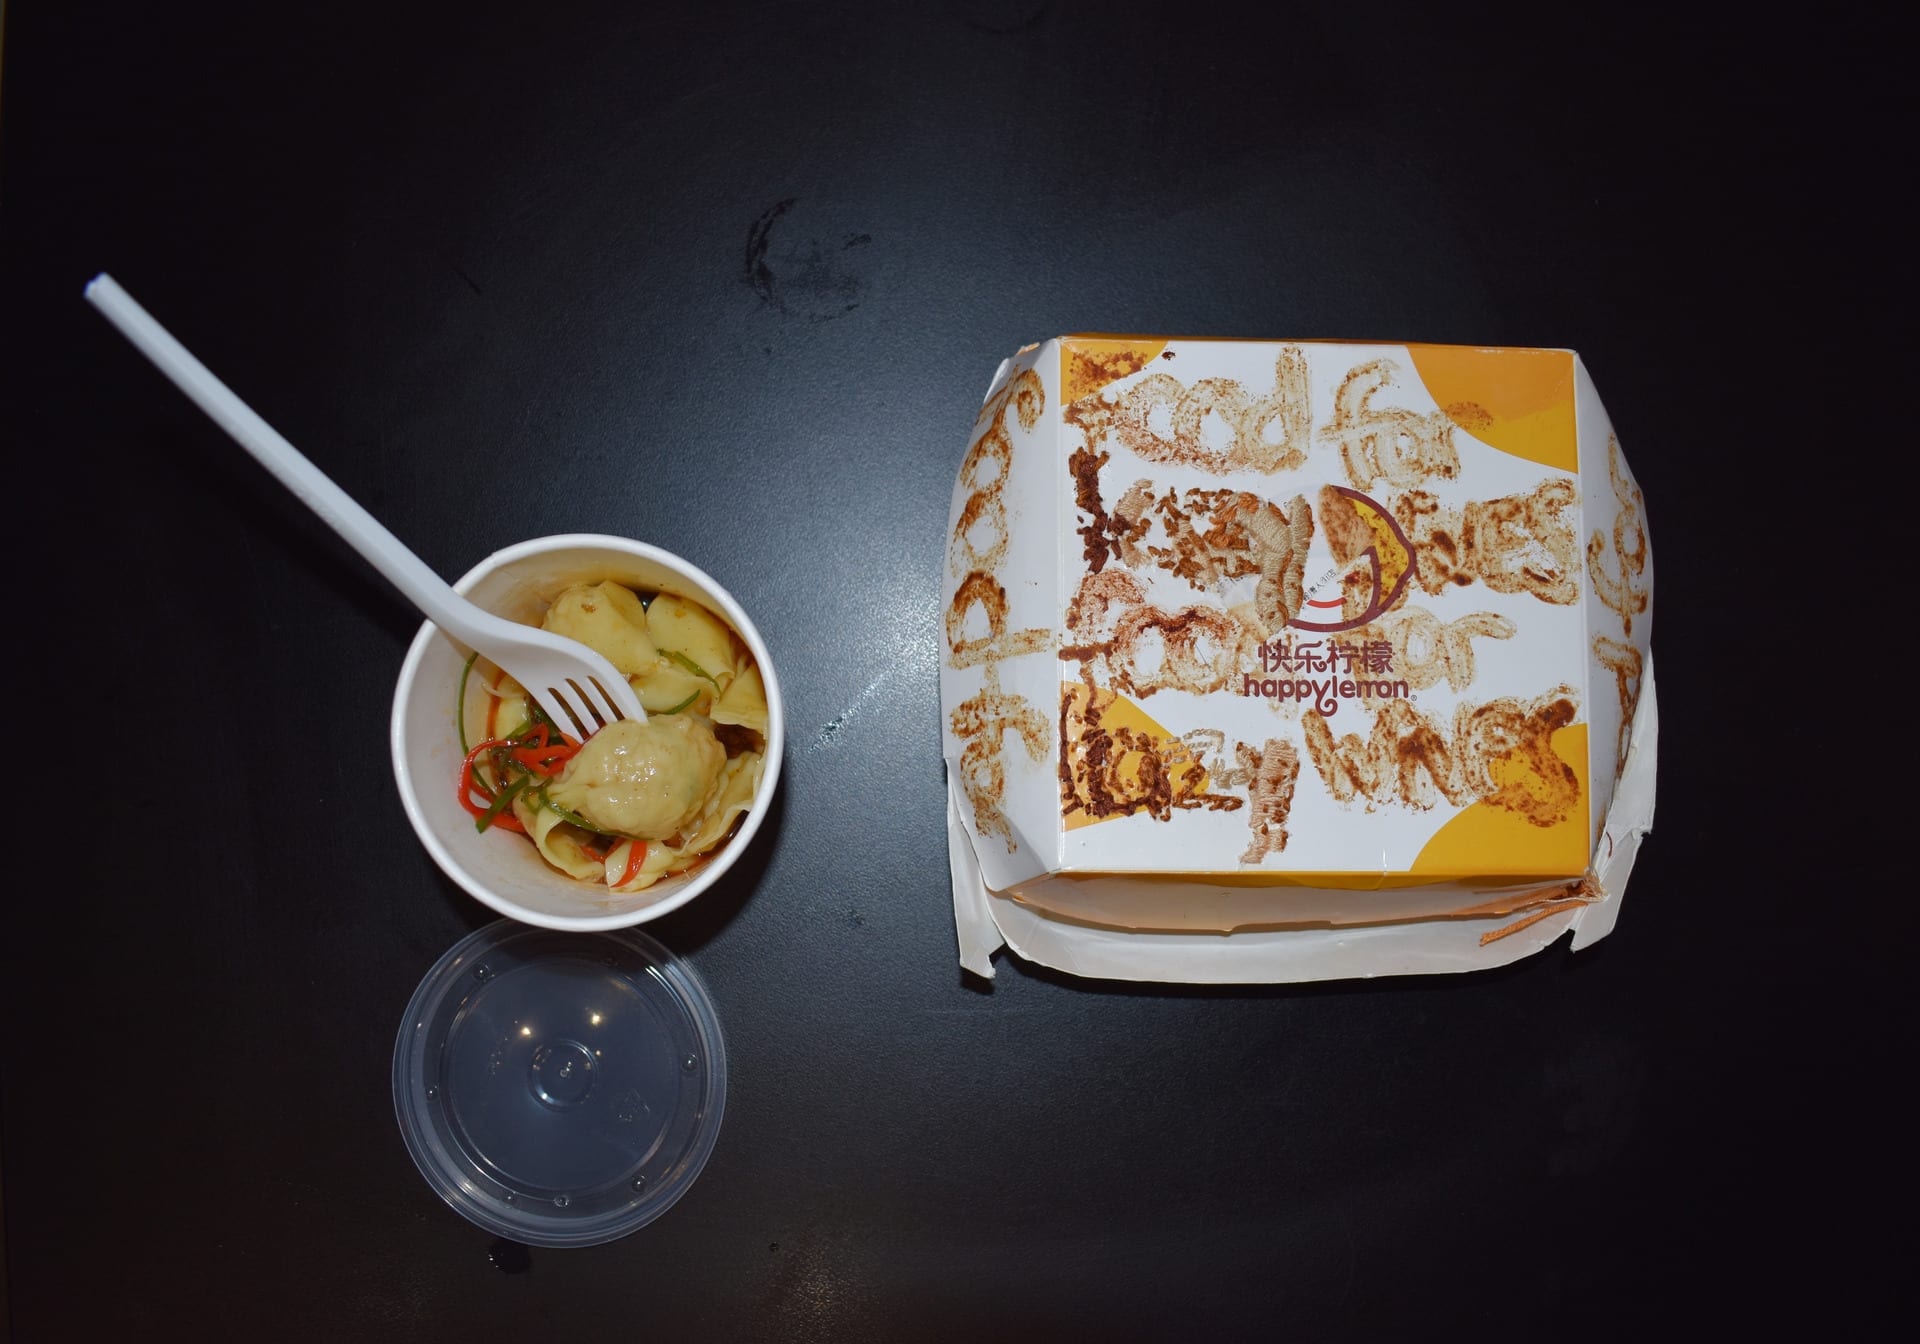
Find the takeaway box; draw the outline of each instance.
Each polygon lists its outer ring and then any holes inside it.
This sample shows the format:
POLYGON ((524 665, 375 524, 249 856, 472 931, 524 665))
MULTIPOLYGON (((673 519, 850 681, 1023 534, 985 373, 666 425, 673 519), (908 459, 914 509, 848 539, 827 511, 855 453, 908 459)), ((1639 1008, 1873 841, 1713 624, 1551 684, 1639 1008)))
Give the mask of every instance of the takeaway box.
POLYGON ((989 976, 996 947, 1078 974, 1131 979, 1259 982, 1467 969, 1513 960, 1573 928, 1577 947, 1610 930, 1653 803, 1657 724, 1649 643, 1653 570, 1643 500, 1585 368, 1564 350, 1074 336, 1027 347, 1001 365, 975 422, 953 496, 943 572, 941 689, 953 891, 962 965, 989 976))

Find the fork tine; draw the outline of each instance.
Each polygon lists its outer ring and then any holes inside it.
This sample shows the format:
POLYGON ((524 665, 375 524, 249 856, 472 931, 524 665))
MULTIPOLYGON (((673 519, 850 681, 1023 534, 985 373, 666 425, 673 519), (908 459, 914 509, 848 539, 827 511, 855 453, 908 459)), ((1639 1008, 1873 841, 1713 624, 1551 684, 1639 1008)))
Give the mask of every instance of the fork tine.
POLYGON ((646 715, 631 687, 622 679, 607 680, 603 675, 572 662, 558 662, 539 658, 518 661, 518 667, 504 669, 523 687, 558 728, 582 741, 603 727, 631 718, 644 722, 646 715))
POLYGON ((600 714, 604 725, 623 720, 627 717, 622 710, 618 699, 609 688, 596 677, 587 679, 593 693, 591 697, 596 713, 600 714))
POLYGON ((617 720, 618 714, 608 714, 601 703, 595 699, 594 692, 600 689, 591 679, 578 679, 568 678, 566 684, 573 694, 570 701, 582 715, 583 726, 590 724, 589 733, 617 720), (587 682, 583 687, 582 680, 587 682))
POLYGON ((594 721, 580 714, 564 693, 557 688, 549 687, 537 690, 529 689, 545 713, 564 731, 570 726, 577 739, 583 741, 593 730, 586 726, 594 721))

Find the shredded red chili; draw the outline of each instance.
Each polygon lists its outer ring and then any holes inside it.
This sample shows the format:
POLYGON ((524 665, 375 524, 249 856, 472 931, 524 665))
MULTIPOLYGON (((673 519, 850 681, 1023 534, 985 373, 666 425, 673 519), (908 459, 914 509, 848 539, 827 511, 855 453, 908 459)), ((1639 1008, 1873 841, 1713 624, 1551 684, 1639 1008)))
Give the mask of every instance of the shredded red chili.
MULTIPOLYGON (((515 744, 510 739, 490 739, 475 746, 463 760, 457 780, 457 797, 463 808, 476 818, 485 817, 490 803, 497 797, 496 791, 478 774, 477 763, 482 754, 496 749, 510 748, 515 744), (476 791, 485 802, 476 804, 473 797, 476 791)), ((525 834, 525 828, 509 810, 501 809, 494 816, 490 824, 515 833, 525 834)))
POLYGON ((543 723, 512 747, 508 754, 515 763, 544 779, 550 779, 559 773, 580 748, 580 744, 563 735, 559 742, 551 742, 548 726, 543 723))
POLYGON ((616 886, 625 886, 638 876, 646 858, 648 850, 647 842, 643 840, 633 840, 631 845, 625 869, 616 886))

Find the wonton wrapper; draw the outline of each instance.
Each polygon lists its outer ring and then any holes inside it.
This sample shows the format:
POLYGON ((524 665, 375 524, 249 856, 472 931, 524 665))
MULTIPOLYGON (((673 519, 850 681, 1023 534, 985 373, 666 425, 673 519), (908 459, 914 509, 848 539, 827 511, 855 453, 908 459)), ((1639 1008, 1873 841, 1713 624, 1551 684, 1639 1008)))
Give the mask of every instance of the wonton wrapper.
POLYGON ((758 667, 750 665, 728 687, 711 712, 712 719, 717 723, 746 727, 759 735, 764 743, 768 732, 768 710, 763 679, 758 667))
POLYGON ((657 644, 649 635, 649 615, 637 596, 624 586, 610 581, 593 586, 579 585, 568 588, 555 598, 542 623, 542 629, 579 641, 605 656, 621 674, 629 677, 650 673, 662 663, 657 644))
POLYGON ((726 756, 708 721, 686 714, 662 715, 645 720, 620 720, 591 735, 547 788, 552 801, 602 830, 649 841, 671 837, 696 824, 719 790, 726 756))
POLYGON ((470 715, 467 723, 469 746, 512 733, 517 728, 529 722, 528 698, 523 688, 512 678, 502 673, 495 684, 481 686, 485 699, 477 722, 470 715), (492 714, 492 731, 488 731, 487 710, 497 705, 492 714))
POLYGON ((572 877, 590 881, 602 881, 603 866, 578 838, 580 831, 550 809, 537 807, 525 800, 524 793, 513 800, 512 810, 538 851, 549 864, 572 877))
POLYGON ((734 667, 733 638, 730 629, 698 603, 666 593, 660 593, 647 610, 647 628, 656 648, 679 653, 699 666, 724 688, 721 678, 734 667))
POLYGON ((631 882, 619 884, 626 870, 631 844, 622 842, 609 853, 601 876, 612 891, 623 894, 641 891, 657 882, 663 875, 711 849, 726 837, 735 819, 750 809, 764 770, 764 755, 758 751, 728 759, 716 791, 694 832, 677 847, 660 842, 650 842, 639 871, 631 882))
POLYGON ((684 712, 703 713, 709 710, 717 693, 713 683, 663 658, 661 667, 648 673, 629 678, 644 708, 650 713, 684 712), (686 704, 690 696, 693 703, 686 704))

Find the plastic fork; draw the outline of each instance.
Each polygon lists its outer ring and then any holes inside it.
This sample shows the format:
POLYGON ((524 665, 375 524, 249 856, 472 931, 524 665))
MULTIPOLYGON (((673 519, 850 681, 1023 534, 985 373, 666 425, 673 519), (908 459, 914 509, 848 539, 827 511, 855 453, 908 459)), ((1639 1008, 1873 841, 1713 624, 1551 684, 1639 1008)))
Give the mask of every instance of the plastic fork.
POLYGON ((619 718, 645 722, 646 714, 629 683, 602 654, 574 640, 498 617, 463 598, 381 524, 224 385, 104 272, 86 285, 86 298, 181 390, 414 603, 436 627, 489 659, 525 688, 556 726, 584 737, 619 718))

